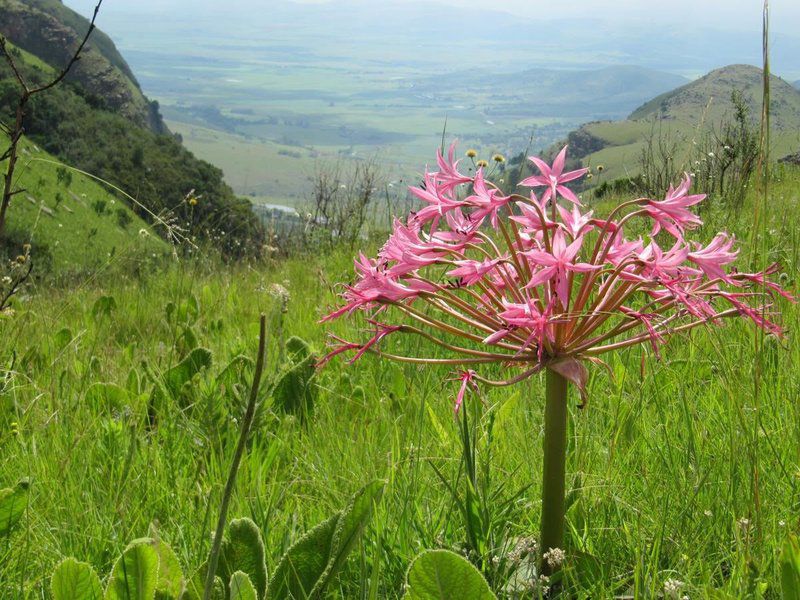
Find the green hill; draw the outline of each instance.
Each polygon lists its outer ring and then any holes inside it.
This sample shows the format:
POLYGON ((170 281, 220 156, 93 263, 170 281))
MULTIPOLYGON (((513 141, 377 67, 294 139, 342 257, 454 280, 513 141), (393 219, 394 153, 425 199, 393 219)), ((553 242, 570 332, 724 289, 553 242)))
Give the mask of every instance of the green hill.
MULTIPOLYGON (((118 51, 110 38, 101 31, 95 30, 81 59, 70 72, 68 78, 102 101, 109 108, 128 118, 138 125, 160 133, 167 131, 157 107, 144 96, 132 71, 118 51)), ((88 29, 89 23, 86 19, 65 6, 58 0, 0 0, 0 10, 4 16, 0 24, 0 33, 13 42, 17 46, 35 55, 48 64, 60 66, 66 64, 72 52, 88 29)))
MULTIPOLYGON (((584 125, 569 136, 572 158, 579 159, 587 166, 604 165, 603 179, 608 180, 635 174, 642 151, 649 136, 666 137, 678 143, 679 150, 684 149, 689 156, 693 142, 725 120, 731 118, 734 112, 733 92, 739 93, 749 109, 751 121, 756 124, 761 113, 762 70, 748 65, 732 65, 711 72, 697 80, 654 98, 637 109, 626 120, 595 122, 584 125)), ((795 152, 800 146, 800 92, 782 79, 773 76, 771 82, 771 113, 773 154, 776 158, 795 152)))
MULTIPOLYGON (((221 170, 197 158, 183 146, 180 137, 172 135, 163 124, 156 105, 143 95, 130 69, 107 36, 96 30, 92 35, 92 46, 76 65, 75 74, 60 85, 32 99, 27 108, 25 131, 28 139, 63 162, 108 181, 137 199, 141 206, 131 207, 141 218, 149 220, 151 214, 160 214, 174 220, 200 241, 207 240, 227 256, 236 257, 259 252, 263 244, 263 227, 248 201, 237 197, 224 181, 221 170), (188 206, 184 199, 193 189, 200 202, 195 206, 188 206)), ((88 21, 55 0, 0 0, 0 31, 13 45, 15 59, 26 78, 33 84, 49 81, 56 70, 62 68, 88 27, 88 21)), ((20 91, 5 61, 0 61, 0 121, 11 122, 20 91)), ((128 201, 120 194, 118 204, 128 201)))
MULTIPOLYGON (((8 213, 7 236, 2 245, 15 255, 24 244, 31 244, 36 273, 53 272, 63 276, 92 271, 120 260, 147 261, 154 257, 161 257, 170 250, 168 244, 160 239, 141 218, 102 186, 88 177, 62 166, 59 161, 30 141, 22 140, 16 180, 17 186, 26 190, 14 197, 8 213)), ((0 146, 5 146, 9 139, 0 133, 0 146)))

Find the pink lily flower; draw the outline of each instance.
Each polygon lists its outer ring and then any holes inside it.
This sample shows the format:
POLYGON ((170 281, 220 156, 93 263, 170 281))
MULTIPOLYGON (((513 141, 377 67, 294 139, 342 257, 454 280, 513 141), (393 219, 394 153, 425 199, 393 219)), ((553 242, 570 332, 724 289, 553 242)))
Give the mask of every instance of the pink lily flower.
POLYGON ((444 158, 441 150, 437 150, 437 163, 439 167, 439 172, 435 174, 437 180, 442 183, 441 188, 443 193, 448 193, 453 189, 463 184, 470 183, 472 178, 459 173, 457 169, 459 161, 455 161, 455 155, 456 141, 449 146, 447 159, 444 158))
POLYGON ((490 272, 497 268, 497 266, 505 261, 508 257, 502 257, 494 259, 485 259, 484 261, 466 260, 460 260, 454 261, 457 266, 457 268, 447 272, 447 275, 459 279, 462 285, 469 286, 473 285, 484 278, 490 272))
POLYGON ((475 218, 481 220, 488 216, 493 227, 497 229, 498 223, 498 214, 499 210, 511 201, 511 196, 503 196, 495 189, 489 189, 486 184, 482 168, 477 171, 473 184, 473 194, 469 196, 465 199, 465 203, 473 206, 477 208, 474 214, 475 218))
POLYGON ((550 166, 538 159, 532 159, 542 173, 522 183, 546 188, 542 197, 503 196, 480 169, 473 180, 458 173, 453 146, 446 157, 438 154, 440 173, 426 173, 424 185, 410 191, 425 204, 405 222, 398 220, 375 261, 361 254, 355 262, 356 282, 343 288, 343 306, 322 319, 326 321, 357 311, 367 311, 376 331, 361 344, 336 338, 339 345, 328 357, 352 351, 357 358, 377 351, 377 346, 389 335, 421 335, 425 341, 446 348, 454 357, 398 356, 380 352, 384 358, 419 364, 462 365, 456 408, 460 407, 468 390, 475 391, 479 382, 491 385, 512 385, 545 368, 569 380, 584 394, 588 377, 587 364, 598 362, 600 354, 649 342, 657 356, 661 345, 673 335, 698 327, 718 324, 723 319, 744 316, 769 333, 782 334, 780 326, 764 315, 773 298, 795 299, 771 278, 779 269, 774 265, 760 273, 740 273, 731 267, 738 255, 733 238, 721 233, 705 246, 683 240, 684 233, 702 223, 690 209, 704 197, 690 194, 691 180, 688 176, 661 201, 635 199, 618 205, 604 221, 579 210, 576 196, 563 185, 583 175, 585 169, 564 173, 566 147, 550 166), (488 363, 521 371, 501 381, 485 380, 471 367, 488 363), (623 226, 636 217, 649 223, 650 236, 631 240, 624 238, 623 226), (654 238, 663 228, 674 236, 674 245, 665 251, 654 238), (442 285, 442 264, 453 265, 446 275, 459 278, 461 286, 442 285), (390 322, 389 315, 410 321, 406 324, 390 322), (387 325, 373 320, 380 310, 387 325), (591 231, 592 243, 585 248, 583 242, 591 231), (572 205, 559 204, 562 198, 572 205))
POLYGON ((735 239, 723 233, 719 233, 711 242, 708 246, 704 247, 697 244, 698 249, 693 252, 689 252, 687 256, 689 260, 699 266, 709 279, 719 279, 727 283, 732 281, 730 277, 726 274, 722 267, 735 261, 740 251, 731 251, 735 239))
POLYGON ((456 397, 456 400, 453 412, 458 413, 463 403, 467 389, 469 388, 474 392, 478 393, 478 387, 476 381, 477 373, 473 370, 463 370, 460 374, 458 379, 461 381, 461 385, 456 397))
POLYGON ((552 198, 554 199, 559 195, 574 204, 581 205, 580 201, 576 195, 563 184, 581 177, 588 172, 587 168, 578 169, 567 173, 563 173, 566 161, 567 145, 559 153, 551 166, 536 156, 528 159, 537 166, 541 174, 530 177, 522 181, 520 185, 531 187, 538 187, 543 186, 547 188, 543 196, 543 201, 546 202, 552 198))
POLYGON ((686 230, 702 225, 701 219, 687 208, 697 204, 706 198, 704 194, 692 195, 688 194, 692 184, 691 178, 687 173, 678 188, 671 187, 663 201, 648 200, 644 209, 654 222, 650 236, 654 236, 663 228, 676 238, 681 238, 686 230))
POLYGON ((569 272, 586 273, 600 268, 599 266, 580 262, 574 262, 581 248, 583 237, 579 237, 567 246, 564 231, 558 230, 553 236, 552 252, 540 250, 532 250, 522 253, 533 267, 541 267, 539 271, 533 274, 529 282, 524 288, 528 289, 538 286, 547 281, 553 281, 555 294, 565 310, 569 302, 568 281, 569 272))

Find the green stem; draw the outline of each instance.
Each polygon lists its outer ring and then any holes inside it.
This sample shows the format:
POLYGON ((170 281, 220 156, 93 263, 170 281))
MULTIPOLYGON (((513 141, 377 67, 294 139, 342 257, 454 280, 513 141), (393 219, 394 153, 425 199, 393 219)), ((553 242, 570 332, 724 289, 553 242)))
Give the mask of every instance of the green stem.
MULTIPOLYGON (((565 473, 568 411, 567 402, 568 383, 565 378, 551 369, 546 370, 546 402, 544 420, 544 447, 541 526, 541 542, 540 546, 542 555, 552 549, 564 549, 565 507, 565 473)), ((552 566, 542 558, 540 572, 545 575, 550 575, 559 570, 559 566, 552 566)))
POLYGON ((260 331, 258 352, 253 381, 245 414, 242 421, 240 434, 224 490, 216 529, 208 562, 203 598, 205 600, 210 600, 217 568, 229 503, 233 492, 240 462, 246 446, 256 409, 259 389, 264 367, 266 339, 266 315, 260 315, 260 331))

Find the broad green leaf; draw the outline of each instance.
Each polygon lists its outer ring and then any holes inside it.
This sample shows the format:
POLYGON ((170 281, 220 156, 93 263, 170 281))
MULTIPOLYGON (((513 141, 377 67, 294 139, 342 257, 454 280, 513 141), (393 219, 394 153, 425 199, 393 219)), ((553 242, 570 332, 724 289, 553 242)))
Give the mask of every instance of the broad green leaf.
POLYGON ((322 596, 325 589, 330 583, 344 563, 347 557, 361 536, 371 517, 375 503, 379 501, 385 486, 385 481, 377 480, 362 488, 351 500, 349 504, 342 512, 337 524, 332 543, 329 562, 326 570, 319 582, 312 591, 313 596, 322 596))
POLYGON ((463 557, 448 550, 425 551, 412 562, 407 575, 407 590, 404 600, 497 600, 488 584, 479 571, 463 557))
POLYGON ((19 521, 22 517, 26 509, 28 502, 28 497, 30 484, 28 479, 24 479, 17 484, 14 488, 8 488, 0 490, 0 537, 7 535, 19 521))
POLYGON ((87 390, 84 396, 84 401, 87 405, 96 410, 113 411, 120 410, 129 404, 130 398, 130 393, 120 386, 110 383, 93 383, 87 390))
POLYGON ((315 367, 316 359, 315 355, 309 355, 300 362, 296 363, 283 373, 275 387, 273 393, 274 405, 285 412, 302 415, 308 414, 313 408, 317 393, 316 386, 312 383, 316 371, 315 367))
POLYGON ((351 500, 347 507, 310 531, 291 547, 282 558, 269 584, 266 598, 273 600, 281 600, 297 598, 318 598, 323 597, 326 587, 333 579, 362 533, 372 513, 374 503, 378 501, 385 485, 385 481, 375 481, 362 488, 351 500))
POLYGON ((289 356, 294 362, 300 362, 302 361, 312 354, 309 344, 303 339, 296 336, 291 336, 286 343, 286 349, 289 356))
POLYGON ((73 339, 73 335, 70 329, 66 328, 61 328, 53 337, 54 348, 58 353, 65 348, 73 339))
POLYGON ((281 559, 269 583, 266 598, 270 600, 286 600, 298 598, 308 598, 311 592, 328 566, 332 541, 341 513, 337 513, 308 532, 292 546, 288 550, 281 559))
POLYGON ((56 566, 51 579, 51 590, 54 600, 102 600, 103 594, 100 579, 92 567, 88 563, 79 562, 73 558, 66 558, 56 566))
POLYGON ((784 543, 780 557, 780 569, 783 598, 785 600, 800 600, 800 543, 795 535, 789 535, 784 543))
POLYGON ((113 296, 102 295, 96 300, 92 308, 91 313, 92 317, 96 320, 103 317, 108 316, 118 307, 113 296))
POLYGON ((238 355, 229 362, 216 377, 216 385, 219 387, 224 387, 226 392, 233 388, 235 385, 243 382, 245 370, 254 364, 252 359, 244 355, 238 355))
POLYGON ((195 348, 178 364, 165 373, 163 378, 166 386, 173 396, 177 396, 183 386, 187 383, 198 373, 204 369, 210 368, 212 361, 212 356, 210 351, 204 348, 195 348))
POLYGON ((258 600, 259 596, 256 592, 250 579, 246 573, 237 570, 231 577, 229 585, 229 600, 258 600))
POLYGON ((266 589, 267 577, 264 546, 259 529, 251 519, 244 518, 231 521, 227 531, 227 536, 223 543, 217 573, 224 581, 229 581, 235 572, 240 571, 247 574, 259 597, 263 597, 266 589))
POLYGON ((113 567, 106 591, 105 600, 153 600, 158 584, 159 558, 155 548, 144 542, 139 542, 128 546, 113 567))
POLYGON ((143 544, 152 547, 158 556, 158 581, 156 589, 156 600, 178 600, 181 596, 186 587, 185 580, 179 561, 171 547, 162 540, 151 538, 141 538, 131 542, 128 547, 143 544))

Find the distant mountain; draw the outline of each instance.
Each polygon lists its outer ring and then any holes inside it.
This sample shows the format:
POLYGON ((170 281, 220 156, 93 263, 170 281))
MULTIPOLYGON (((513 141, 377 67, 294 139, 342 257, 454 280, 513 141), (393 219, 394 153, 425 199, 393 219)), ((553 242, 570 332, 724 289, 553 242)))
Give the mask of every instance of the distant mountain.
MULTIPOLYGON (((730 65, 713 71, 696 80, 655 97, 632 112, 627 119, 619 121, 603 121, 588 123, 570 134, 571 156, 587 165, 604 165, 604 180, 629 175, 636 171, 644 143, 648 136, 666 134, 686 143, 733 115, 732 93, 739 93, 749 109, 750 117, 755 125, 760 118, 762 103, 762 69, 748 65, 730 65)), ((779 77, 771 76, 771 116, 773 155, 779 157, 795 152, 800 145, 800 91, 779 77)))
MULTIPOLYGON (((68 80, 33 99, 27 107, 25 133, 30 141, 65 163, 92 174, 118 187, 137 199, 138 204, 130 207, 142 218, 149 219, 151 214, 167 214, 185 226, 189 222, 199 238, 214 238, 214 246, 230 257, 259 252, 263 241, 263 229, 249 202, 236 197, 218 168, 197 158, 182 145, 180 138, 169 133, 163 123, 156 103, 150 102, 141 91, 130 69, 109 38, 95 29, 89 49, 75 65, 76 71, 68 80), (196 206, 188 206, 184 198, 192 191, 201 199, 196 206)), ((55 0, 0 0, 0 33, 10 41, 15 61, 29 83, 38 85, 51 80, 67 61, 88 28, 89 22, 55 0)), ((0 121, 12 122, 19 94, 18 87, 6 61, 0 61, 0 121)), ((13 206, 8 219, 15 219, 13 206)), ((129 202, 120 195, 118 202, 129 202)))
POLYGON ((794 82, 793 85, 795 88, 800 89, 800 80, 798 80, 794 82))
MULTIPOLYGON (((762 69, 748 65, 731 65, 713 71, 697 80, 679 88, 661 95, 646 103, 631 114, 628 120, 639 120, 651 118, 678 120, 690 124, 698 124, 703 120, 716 121, 733 110, 731 95, 734 90, 740 92, 744 100, 751 109, 751 115, 758 117, 761 111, 763 76, 762 69)), ((796 127, 800 122, 800 93, 787 82, 776 76, 771 76, 771 111, 772 125, 779 130, 796 127)))
POLYGON ((455 89, 461 96, 450 99, 455 102, 478 95, 504 96, 503 106, 496 108, 492 116, 517 115, 521 117, 534 117, 558 115, 565 117, 592 115, 601 119, 621 118, 646 99, 689 82, 682 76, 636 66, 613 66, 599 69, 581 70, 528 69, 518 73, 498 73, 482 71, 461 71, 413 81, 414 92, 436 99, 452 94, 455 89))

